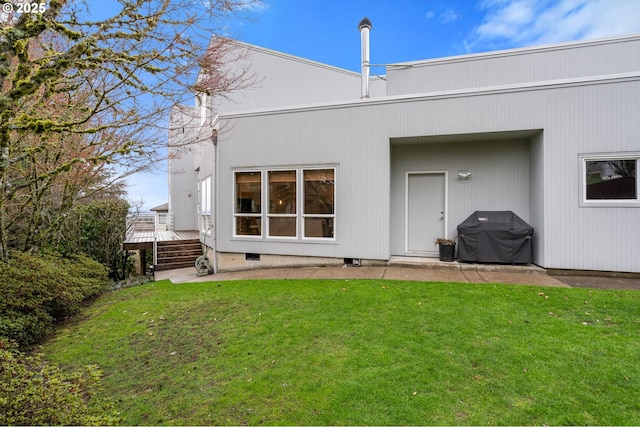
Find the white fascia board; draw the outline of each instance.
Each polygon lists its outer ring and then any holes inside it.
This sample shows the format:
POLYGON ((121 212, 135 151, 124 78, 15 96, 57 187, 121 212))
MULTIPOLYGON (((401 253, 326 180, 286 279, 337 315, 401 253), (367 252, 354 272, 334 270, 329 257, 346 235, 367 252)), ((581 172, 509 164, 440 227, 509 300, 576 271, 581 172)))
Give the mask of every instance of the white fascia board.
POLYGON ((220 114, 216 114, 212 119, 210 127, 214 129, 218 129, 219 122, 220 118, 220 114))

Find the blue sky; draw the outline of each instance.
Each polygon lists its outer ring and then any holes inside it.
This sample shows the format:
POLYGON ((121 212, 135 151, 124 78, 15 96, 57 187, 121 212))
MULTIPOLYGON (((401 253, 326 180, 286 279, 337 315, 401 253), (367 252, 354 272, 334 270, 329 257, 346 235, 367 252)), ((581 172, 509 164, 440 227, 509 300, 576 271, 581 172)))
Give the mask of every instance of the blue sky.
MULTIPOLYGON (((245 42, 355 71, 360 69, 360 38, 357 28, 359 21, 366 16, 374 24, 370 36, 370 56, 372 64, 383 64, 556 43, 613 36, 640 32, 640 0, 336 0, 264 0, 243 12, 247 19, 230 20, 224 24, 228 35, 245 42)), ((151 173, 137 174, 128 179, 130 201, 143 201, 144 210, 167 202, 167 186, 166 163, 162 163, 151 173)), ((372 74, 384 74, 384 67, 372 69, 372 74)))

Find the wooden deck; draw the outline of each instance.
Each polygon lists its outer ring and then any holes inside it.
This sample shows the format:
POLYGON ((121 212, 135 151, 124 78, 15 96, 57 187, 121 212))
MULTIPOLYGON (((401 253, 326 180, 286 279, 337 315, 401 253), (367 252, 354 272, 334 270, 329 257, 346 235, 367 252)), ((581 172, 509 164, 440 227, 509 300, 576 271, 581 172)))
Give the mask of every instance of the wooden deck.
POLYGON ((187 230, 183 231, 156 231, 134 232, 128 235, 123 245, 124 249, 127 250, 152 249, 154 241, 162 242, 171 241, 178 241, 199 239, 200 235, 200 232, 195 230, 187 230))

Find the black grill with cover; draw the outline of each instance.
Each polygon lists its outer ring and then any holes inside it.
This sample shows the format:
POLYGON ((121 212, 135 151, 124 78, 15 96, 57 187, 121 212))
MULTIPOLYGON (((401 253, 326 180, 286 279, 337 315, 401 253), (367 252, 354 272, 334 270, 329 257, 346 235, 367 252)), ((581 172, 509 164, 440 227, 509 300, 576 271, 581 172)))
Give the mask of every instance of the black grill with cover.
POLYGON ((476 211, 458 226, 458 261, 469 262, 508 263, 513 264, 533 262, 532 237, 535 229, 511 211, 476 211))

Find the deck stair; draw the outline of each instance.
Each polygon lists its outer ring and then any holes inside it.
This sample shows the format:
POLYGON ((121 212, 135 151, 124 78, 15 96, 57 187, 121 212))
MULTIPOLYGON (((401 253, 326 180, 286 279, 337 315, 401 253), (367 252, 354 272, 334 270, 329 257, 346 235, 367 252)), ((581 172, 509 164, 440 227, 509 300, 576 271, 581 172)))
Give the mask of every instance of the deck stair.
POLYGON ((202 247, 199 239, 191 239, 187 240, 157 241, 157 263, 155 267, 156 271, 188 267, 195 267, 195 261, 198 256, 202 255, 202 247))

